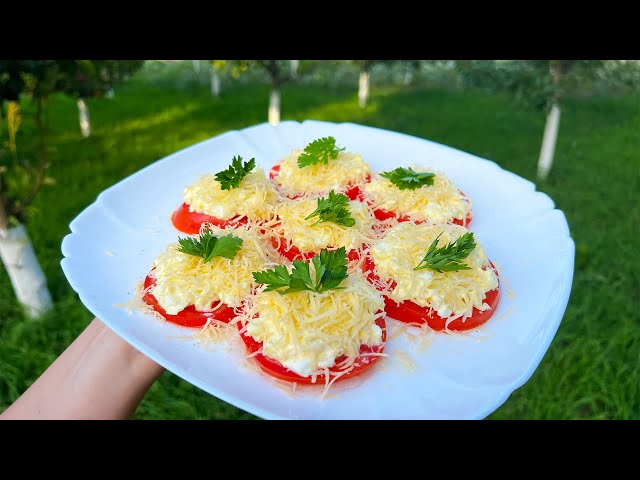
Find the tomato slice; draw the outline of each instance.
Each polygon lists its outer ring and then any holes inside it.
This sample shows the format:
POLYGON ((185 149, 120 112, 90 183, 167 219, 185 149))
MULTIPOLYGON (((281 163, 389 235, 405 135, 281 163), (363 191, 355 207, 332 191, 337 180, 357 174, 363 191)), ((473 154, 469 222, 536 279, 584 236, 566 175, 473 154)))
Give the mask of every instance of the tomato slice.
MULTIPOLYGON (((327 379, 325 374, 317 375, 315 383, 312 381, 312 377, 304 377, 290 370, 274 359, 259 353, 253 356, 262 370, 272 376, 285 381, 306 384, 324 385, 327 379)), ((375 323, 382 329, 382 344, 374 346, 361 345, 360 350, 360 355, 353 364, 353 369, 341 376, 335 380, 337 382, 349 377, 353 377, 365 371, 378 361, 379 356, 363 356, 363 354, 372 353, 383 353, 386 340, 386 324, 383 318, 378 318, 375 323)), ((263 343, 255 340, 254 338, 242 331, 243 327, 242 322, 237 323, 240 335, 246 346, 249 353, 252 354, 262 349, 263 343)), ((345 355, 336 358, 334 367, 329 368, 329 372, 334 373, 340 373, 339 364, 347 358, 345 355)))
MULTIPOLYGON (((399 304, 385 296, 385 311, 389 317, 405 323, 427 323, 432 330, 440 331, 444 330, 446 325, 447 319, 439 316, 436 312, 427 308, 421 306, 409 300, 404 301, 399 304)), ((464 320, 460 318, 453 320, 448 327, 449 330, 460 331, 469 330, 477 327, 487 322, 494 313, 498 303, 499 297, 499 288, 486 292, 485 301, 489 306, 488 310, 480 311, 474 307, 472 315, 464 320)))
MULTIPOLYGON (((236 315, 233 308, 223 304, 213 312, 198 312, 192 304, 175 315, 168 314, 158 302, 149 289, 156 285, 156 279, 148 275, 146 276, 144 284, 144 288, 146 292, 143 297, 143 301, 157 312, 161 314, 166 320, 181 326, 190 327, 201 327, 206 324, 207 320, 210 318, 226 323, 233 319, 236 315)), ((221 303, 219 300, 213 303, 212 308, 218 307, 221 303)))
MULTIPOLYGON (((363 191, 359 186, 352 183, 349 183, 346 190, 344 192, 349 198, 351 200, 359 200, 363 195, 363 191)), ((269 175, 270 180, 276 182, 276 186, 278 186, 276 179, 279 173, 281 166, 280 164, 276 164, 271 168, 269 175)), ((291 199, 299 198, 303 194, 295 194, 286 196, 291 199)), ((368 175, 365 180, 365 183, 369 183, 371 179, 370 175, 368 175)))
MULTIPOLYGON (((298 259, 307 261, 313 258, 318 252, 301 252, 297 246, 291 245, 287 250, 287 242, 283 237, 279 243, 277 238, 271 236, 271 241, 272 245, 279 253, 290 261, 296 260, 298 259)), ((350 261, 357 260, 361 257, 358 249, 352 249, 347 252, 347 259, 350 261)))
MULTIPOLYGON (((420 324, 427 323, 432 330, 440 331, 444 330, 448 318, 441 317, 436 312, 429 308, 421 306, 409 300, 398 303, 385 295, 384 297, 385 305, 385 312, 389 317, 404 323, 416 323, 420 324)), ((474 307, 472 311, 472 315, 464 320, 460 318, 452 321, 448 327, 449 330, 460 331, 469 330, 477 327, 487 322, 496 310, 499 299, 499 293, 500 289, 498 284, 497 288, 486 293, 484 301, 490 306, 487 310, 481 311, 474 307)), ((368 281, 375 285, 374 282, 380 278, 375 271, 375 266, 373 260, 368 256, 362 264, 363 271, 368 281)), ((489 262, 490 268, 494 270, 497 276, 498 273, 493 264, 489 262)), ((395 288, 395 280, 391 284, 391 288, 395 288)))
POLYGON ((274 179, 278 176, 281 166, 280 164, 275 164, 270 171, 269 176, 270 180, 276 180, 274 179))
MULTIPOLYGON (((379 209, 374 208, 374 214, 377 219, 381 221, 386 220, 390 218, 396 218, 398 222, 403 222, 410 221, 411 217, 404 214, 400 214, 383 209, 377 208, 379 209)), ((452 223, 466 227, 469 225, 472 219, 472 212, 469 212, 467 216, 463 219, 453 219, 452 223)), ((425 223, 425 220, 415 220, 415 224, 425 223)))
MULTIPOLYGON (((383 221, 392 218, 396 218, 398 222, 405 222, 410 220, 409 216, 405 215, 379 208, 374 208, 373 211, 375 216, 378 220, 383 221)), ((417 220, 416 223, 423 223, 424 221, 417 220)))
MULTIPOLYGON (((369 205, 373 210, 374 215, 378 220, 383 221, 394 217, 399 222, 411 221, 411 217, 405 214, 401 214, 393 211, 389 211, 381 208, 376 207, 374 202, 366 198, 364 191, 362 189, 358 189, 359 191, 356 196, 356 198, 352 198, 352 201, 356 199, 369 205)), ((454 219, 450 222, 452 223, 466 227, 470 224, 473 216, 471 210, 464 219, 454 219)), ((415 224, 425 223, 425 220, 416 220, 415 224)), ((466 199, 469 198, 461 191, 459 191, 461 196, 466 199)))
POLYGON ((210 223, 221 228, 234 227, 240 224, 246 224, 248 220, 246 216, 242 216, 238 215, 228 220, 219 219, 217 217, 194 211, 190 211, 188 204, 184 203, 172 214, 172 222, 176 229, 184 233, 193 235, 198 234, 203 223, 210 223))

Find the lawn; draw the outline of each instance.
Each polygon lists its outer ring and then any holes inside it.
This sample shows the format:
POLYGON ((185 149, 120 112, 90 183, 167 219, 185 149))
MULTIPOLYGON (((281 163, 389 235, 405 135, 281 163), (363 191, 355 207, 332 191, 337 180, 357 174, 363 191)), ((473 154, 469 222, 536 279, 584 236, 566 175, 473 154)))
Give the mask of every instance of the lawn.
MULTIPOLYGON (((640 96, 575 98, 564 101, 555 163, 548 180, 538 184, 566 214, 577 249, 574 282, 569 305, 557 335, 534 376, 489 418, 501 419, 640 419, 640 325, 638 231, 640 219, 639 196, 640 186, 640 96)), ((90 101, 93 136, 86 140, 80 137, 75 103, 66 97, 54 97, 50 104, 52 176, 56 183, 45 187, 38 199, 28 228, 55 301, 55 309, 38 323, 24 320, 5 271, 0 267, 0 411, 20 395, 93 318, 68 284, 60 267, 60 244, 70 222, 102 190, 144 166, 179 149, 229 130, 266 121, 268 87, 264 85, 237 85, 226 90, 221 98, 212 98, 205 88, 160 89, 139 76, 117 90, 116 98, 90 101)), ((373 88, 371 102, 365 109, 359 109, 353 89, 288 85, 282 91, 283 119, 349 121, 399 131, 440 142, 490 159, 521 176, 533 180, 544 123, 543 114, 518 108, 505 97, 475 92, 398 87, 373 88)), ((134 416, 139 419, 247 419, 255 417, 218 400, 168 372, 152 387, 134 416)), ((26 117, 22 137, 28 142, 34 130, 26 117)), ((26 100, 23 104, 25 118, 32 107, 26 100)))

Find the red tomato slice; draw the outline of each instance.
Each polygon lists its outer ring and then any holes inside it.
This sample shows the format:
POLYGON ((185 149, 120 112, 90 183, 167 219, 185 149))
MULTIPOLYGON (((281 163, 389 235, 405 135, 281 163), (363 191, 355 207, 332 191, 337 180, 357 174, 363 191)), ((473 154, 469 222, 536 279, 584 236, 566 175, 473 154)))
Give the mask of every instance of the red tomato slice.
MULTIPOLYGON (((363 196, 363 193, 360 187, 351 183, 347 185, 347 189, 343 192, 349 197, 350 200, 356 200, 363 196)), ((277 164, 272 167, 269 174, 269 178, 273 181, 275 181, 279 173, 281 166, 280 164, 277 164)), ((303 194, 298 194, 294 195, 288 195, 288 198, 292 199, 299 198, 303 194)), ((370 182, 371 178, 370 176, 366 176, 365 183, 370 182)), ((276 184, 278 186, 277 181, 276 184)))
MULTIPOLYGON (((396 218, 398 222, 405 222, 410 220, 409 216, 402 214, 398 214, 395 212, 388 211, 384 209, 378 208, 374 208, 374 215, 378 220, 383 221, 392 218, 396 218)), ((415 223, 423 223, 424 221, 417 220, 415 223)))
MULTIPOLYGON (((356 200, 363 196, 363 192, 359 185, 355 185, 350 187, 344 192, 347 197, 351 200, 356 200)), ((367 176, 366 183, 370 182, 370 177, 368 177, 367 176)))
MULTIPOLYGON (((374 214, 377 219, 382 221, 386 220, 390 218, 396 218, 398 222, 403 222, 410 221, 411 217, 403 214, 399 214, 395 212, 391 212, 383 209, 374 209, 374 214)), ((472 219, 472 212, 468 212, 470 213, 463 219, 453 219, 452 223, 466 227, 469 225, 472 219)), ((415 220, 415 224, 425 223, 425 220, 415 220)))
MULTIPOLYGON (((398 303, 384 295, 385 305, 385 312, 391 318, 406 323, 416 323, 421 324, 426 323, 434 330, 439 331, 444 330, 447 319, 440 316, 430 308, 423 307, 409 300, 398 303)), ((449 324, 448 329, 458 331, 469 330, 477 327, 487 322, 496 310, 499 299, 499 293, 500 289, 498 284, 497 288, 486 293, 484 301, 490 306, 486 311, 481 311, 476 308, 472 309, 472 315, 464 320, 461 318, 454 320, 449 324)), ((375 264, 371 258, 367 257, 363 263, 362 268, 367 278, 372 284, 380 278, 375 271, 375 264)), ((499 275, 493 264, 489 262, 490 267, 499 275)), ((396 283, 392 280, 390 288, 395 288, 396 283)))
MULTIPOLYGON (((169 314, 163 309, 150 291, 150 287, 155 286, 156 280, 148 275, 145 279, 144 288, 146 292, 143 297, 143 301, 148 305, 152 306, 155 311, 159 313, 168 321, 186 327, 201 327, 206 324, 207 320, 210 318, 226 323, 233 319, 236 315, 234 309, 224 304, 212 312, 198 312, 192 304, 175 315, 169 314)), ((221 302, 217 301, 213 303, 212 308, 216 308, 221 302)))
MULTIPOLYGON (((262 370, 272 376, 285 381, 306 384, 324 385, 326 381, 326 374, 316 376, 316 382, 313 383, 311 377, 303 377, 283 366, 281 363, 274 359, 259 353, 253 356, 262 370)), ((365 371, 378 361, 379 356, 362 356, 362 354, 371 353, 383 353, 386 340, 386 324, 383 318, 376 320, 376 324, 382 329, 382 344, 374 346, 361 345, 360 350, 360 355, 353 364, 353 369, 338 378, 337 382, 349 377, 353 377, 365 371)), ((240 332, 240 335, 246 346, 250 354, 252 354, 262 349, 262 342, 259 342, 245 332, 240 332)), ((346 359, 345 355, 336 358, 334 367, 329 368, 329 372, 339 373, 340 369, 336 366, 346 359)), ((243 326, 241 322, 237 322, 238 329, 242 330, 243 326)))
POLYGON ((246 224, 248 220, 246 216, 237 216, 227 220, 220 219, 216 217, 202 213, 189 210, 189 205, 183 203, 174 213, 172 217, 172 221, 175 228, 184 233, 193 235, 198 234, 203 223, 210 223, 221 228, 234 227, 240 224, 246 224))
MULTIPOLYGON (((301 252, 295 245, 291 245, 287 250, 287 243, 285 239, 281 239, 279 243, 277 238, 271 237, 271 242, 273 246, 279 253, 290 261, 296 260, 298 259, 307 261, 313 258, 318 252, 301 252)), ((347 259, 351 261, 360 259, 360 252, 356 249, 352 249, 347 252, 347 259)))
MULTIPOLYGON (((356 198, 352 198, 352 200, 356 199, 362 202, 366 202, 373 210, 375 216, 378 220, 383 221, 392 218, 396 218, 398 222, 404 222, 412 220, 410 216, 376 207, 373 201, 367 199, 364 193, 360 188, 356 198)), ((466 227, 470 224, 473 216, 471 210, 464 219, 453 219, 451 223, 457 224, 466 227)), ((424 220, 415 220, 416 224, 424 223, 424 220)), ((461 190, 460 192, 461 196, 467 199, 466 195, 461 190)))
POLYGON ((280 164, 275 164, 270 171, 269 176, 270 180, 276 180, 274 179, 278 176, 281 166, 280 164))

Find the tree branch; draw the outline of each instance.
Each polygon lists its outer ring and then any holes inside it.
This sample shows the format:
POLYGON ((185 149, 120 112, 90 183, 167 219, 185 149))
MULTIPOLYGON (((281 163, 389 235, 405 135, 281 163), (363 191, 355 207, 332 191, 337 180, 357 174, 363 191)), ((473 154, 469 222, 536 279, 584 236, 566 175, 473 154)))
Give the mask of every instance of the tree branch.
POLYGON ((282 71, 279 66, 276 60, 257 60, 258 64, 260 64, 267 72, 271 79, 274 88, 279 88, 283 84, 291 78, 285 74, 283 77, 282 71))
POLYGON ((36 110, 34 119, 38 132, 39 143, 38 154, 39 163, 32 189, 21 201, 10 207, 9 212, 17 217, 21 217, 24 211, 33 201, 43 185, 46 171, 49 166, 46 157, 45 127, 42 120, 43 112, 43 100, 40 96, 36 96, 36 110))

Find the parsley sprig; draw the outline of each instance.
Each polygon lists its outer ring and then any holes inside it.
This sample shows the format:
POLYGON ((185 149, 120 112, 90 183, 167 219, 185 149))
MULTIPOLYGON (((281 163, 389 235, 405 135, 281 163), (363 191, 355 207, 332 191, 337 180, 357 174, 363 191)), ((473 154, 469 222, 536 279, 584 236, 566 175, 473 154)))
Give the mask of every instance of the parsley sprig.
POLYGON ((441 273, 446 272, 466 270, 470 270, 470 267, 463 263, 462 260, 468 257, 476 246, 476 243, 472 232, 468 232, 459 237, 459 238, 443 247, 438 247, 438 240, 442 233, 442 231, 431 244, 425 256, 414 270, 426 269, 427 268, 441 273))
POLYGON ((356 222, 347 207, 349 204, 349 198, 344 194, 340 193, 336 194, 332 189, 327 198, 321 196, 317 200, 317 209, 304 219, 308 220, 316 216, 320 218, 311 226, 314 226, 322 222, 330 222, 349 227, 354 226, 356 222))
POLYGON ((229 234, 225 236, 215 236, 210 230, 206 229, 200 233, 199 238, 179 238, 178 241, 180 245, 178 249, 179 252, 203 258, 205 264, 216 257, 222 257, 232 259, 235 257, 242 245, 243 239, 229 234))
POLYGON ((222 190, 230 190, 238 187, 242 179, 252 171, 255 167, 255 159, 253 158, 243 164, 241 155, 239 155, 233 157, 231 165, 227 169, 217 173, 215 176, 216 181, 220 183, 222 190))
POLYGON ((345 247, 330 251, 325 248, 308 262, 301 260, 294 260, 291 273, 286 266, 278 265, 274 269, 257 272, 253 272, 253 276, 256 282, 267 285, 266 291, 276 291, 281 294, 286 294, 308 290, 317 293, 321 293, 333 289, 338 289, 341 282, 348 277, 347 270, 347 259, 345 247), (313 263, 313 278, 310 267, 313 263))
POLYGON ((318 164, 328 164, 329 160, 337 159, 339 152, 346 150, 343 148, 337 148, 335 137, 329 136, 315 140, 308 144, 298 158, 298 166, 301 168, 309 165, 318 164))
POLYGON ((435 174, 430 172, 417 172, 410 168, 399 167, 391 171, 385 172, 381 172, 380 176, 388 179, 401 190, 410 189, 416 189, 426 185, 427 186, 433 186, 435 174))

